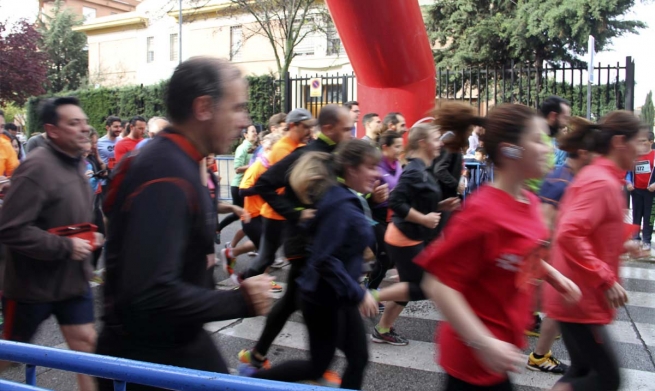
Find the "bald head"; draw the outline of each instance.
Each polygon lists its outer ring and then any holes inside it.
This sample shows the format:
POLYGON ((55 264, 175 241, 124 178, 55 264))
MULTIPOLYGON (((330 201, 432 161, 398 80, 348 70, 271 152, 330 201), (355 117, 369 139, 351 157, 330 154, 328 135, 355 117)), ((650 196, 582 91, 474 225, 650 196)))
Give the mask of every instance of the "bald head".
POLYGON ((318 122, 322 133, 336 143, 343 141, 351 138, 351 130, 353 126, 353 121, 348 109, 344 107, 330 104, 323 107, 320 112, 318 118, 318 122))
POLYGON ((147 126, 149 135, 151 138, 153 137, 160 131, 166 127, 169 126, 169 121, 162 117, 152 117, 148 122, 147 126))

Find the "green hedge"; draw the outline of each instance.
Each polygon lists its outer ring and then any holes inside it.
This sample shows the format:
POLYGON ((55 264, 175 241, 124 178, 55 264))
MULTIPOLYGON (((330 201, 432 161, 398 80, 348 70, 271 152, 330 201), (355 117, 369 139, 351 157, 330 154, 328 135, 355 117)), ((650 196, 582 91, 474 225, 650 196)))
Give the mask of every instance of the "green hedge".
MULTIPOLYGON (((147 86, 142 85, 117 88, 103 88, 89 89, 58 93, 53 96, 75 96, 80 100, 82 107, 89 118, 90 124, 101 134, 105 133, 104 120, 111 115, 116 115, 124 119, 128 119, 135 115, 141 115, 147 118, 154 116, 165 116, 166 112, 163 100, 167 81, 163 81, 158 84, 147 86)), ((253 122, 259 124, 266 124, 269 117, 279 110, 280 106, 276 80, 271 74, 261 76, 248 76, 249 90, 249 110, 253 122)), ((40 101, 51 96, 31 97, 27 103, 27 128, 28 134, 40 131, 42 125, 38 123, 38 106, 40 101)))

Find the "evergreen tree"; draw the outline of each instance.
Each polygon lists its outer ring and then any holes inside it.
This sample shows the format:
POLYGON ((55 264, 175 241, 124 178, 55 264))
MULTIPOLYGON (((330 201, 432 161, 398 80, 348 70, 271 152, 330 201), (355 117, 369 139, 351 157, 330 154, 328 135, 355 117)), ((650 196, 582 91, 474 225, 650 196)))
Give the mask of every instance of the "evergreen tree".
POLYGON ((85 33, 73 31, 72 27, 81 25, 84 21, 65 6, 61 0, 56 0, 55 5, 52 10, 52 15, 41 14, 38 24, 42 37, 40 49, 48 55, 48 82, 46 87, 47 93, 54 93, 78 89, 83 83, 88 74, 88 62, 87 39, 85 33))
POLYGON ((641 110, 640 118, 644 123, 650 127, 651 131, 653 126, 655 122, 655 107, 653 103, 652 94, 651 90, 647 95, 646 100, 641 110))
POLYGON ((635 0, 440 0, 429 9, 426 25, 429 33, 443 48, 434 52, 438 66, 507 66, 513 62, 541 66, 544 61, 553 62, 565 61, 572 64, 581 64, 577 56, 586 54, 589 34, 595 37, 596 51, 601 51, 609 45, 612 39, 627 33, 637 33, 639 29, 647 26, 642 22, 623 18, 634 5, 635 0))

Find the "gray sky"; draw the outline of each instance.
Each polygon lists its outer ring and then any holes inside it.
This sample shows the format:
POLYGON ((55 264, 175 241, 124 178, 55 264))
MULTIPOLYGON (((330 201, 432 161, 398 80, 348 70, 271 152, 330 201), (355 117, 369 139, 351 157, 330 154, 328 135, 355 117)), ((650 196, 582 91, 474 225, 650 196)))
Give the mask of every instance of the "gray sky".
MULTIPOLYGON (((639 19, 650 24, 647 28, 641 31, 639 35, 628 35, 615 39, 611 48, 603 52, 597 53, 594 63, 600 62, 604 65, 620 63, 624 66, 626 56, 631 56, 635 59, 636 69, 636 81, 635 108, 643 105, 647 92, 655 89, 655 51, 653 47, 655 43, 655 2, 643 3, 643 0, 637 0, 636 4, 628 18, 639 19)), ((0 19, 8 18, 10 22, 23 17, 34 21, 38 12, 38 0, 0 0, 0 19)))

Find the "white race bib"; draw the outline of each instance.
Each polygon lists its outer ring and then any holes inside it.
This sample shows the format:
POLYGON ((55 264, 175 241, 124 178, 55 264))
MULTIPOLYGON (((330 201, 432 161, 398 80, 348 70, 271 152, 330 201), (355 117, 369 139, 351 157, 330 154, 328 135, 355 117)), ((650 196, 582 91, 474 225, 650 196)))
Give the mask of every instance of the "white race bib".
POLYGON ((635 170, 636 174, 644 174, 651 173, 651 168, 650 161, 646 160, 642 161, 637 161, 635 164, 635 170))

